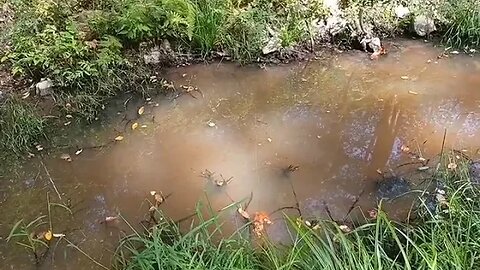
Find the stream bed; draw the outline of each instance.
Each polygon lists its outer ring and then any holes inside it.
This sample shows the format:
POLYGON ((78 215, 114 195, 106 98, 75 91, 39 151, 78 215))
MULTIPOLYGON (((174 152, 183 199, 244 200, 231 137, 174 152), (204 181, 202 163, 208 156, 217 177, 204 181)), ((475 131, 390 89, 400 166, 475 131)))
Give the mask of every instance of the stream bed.
MULTIPOLYGON (((356 51, 323 55, 317 60, 280 66, 244 67, 229 63, 187 66, 170 70, 164 76, 173 83, 172 92, 165 97, 155 97, 151 100, 118 99, 106 111, 105 121, 85 128, 66 132, 62 142, 76 147, 36 153, 35 157, 0 176, 0 256, 3 269, 96 269, 91 260, 64 242, 50 247, 50 252, 38 268, 34 265, 32 256, 14 243, 5 241, 13 225, 22 218, 28 223, 39 216, 48 214, 47 199, 70 206, 72 214, 59 206, 51 210, 53 232, 64 233, 69 240, 100 263, 110 265, 113 252, 120 236, 132 231, 123 221, 105 222, 106 217, 116 217, 119 213, 135 227, 147 216, 152 199, 151 190, 170 195, 160 207, 165 214, 176 221, 194 212, 198 202, 203 201, 216 211, 236 201, 247 200, 253 194, 248 212, 263 211, 269 213, 280 208, 298 205, 304 218, 329 218, 326 207, 335 220, 342 220, 356 205, 356 215, 375 208, 379 199, 378 183, 382 180, 382 175, 403 175, 413 190, 429 177, 429 170, 418 171, 438 156, 444 143, 445 149, 456 149, 476 157, 480 140, 480 58, 461 54, 444 55, 442 49, 423 42, 398 40, 391 44, 389 54, 373 62, 366 53, 356 51), (70 154, 71 162, 65 161, 65 154, 70 154), (217 186, 224 178, 229 184, 217 186), (111 141, 120 135, 122 140, 111 141)), ((397 219, 404 219, 410 209, 411 199, 400 198, 384 205, 388 214, 397 219)), ((280 211, 273 217, 275 222, 266 229, 274 241, 289 243, 280 211)), ((226 224, 235 224, 239 217, 234 208, 222 216, 226 224)), ((298 215, 295 211, 288 210, 287 214, 298 215)))

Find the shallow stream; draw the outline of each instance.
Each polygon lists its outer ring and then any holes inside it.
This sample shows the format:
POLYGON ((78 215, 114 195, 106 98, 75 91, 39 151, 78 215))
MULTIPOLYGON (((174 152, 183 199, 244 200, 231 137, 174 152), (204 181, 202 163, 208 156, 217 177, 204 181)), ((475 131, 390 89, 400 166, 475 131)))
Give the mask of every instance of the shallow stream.
MULTIPOLYGON (((52 201, 70 205, 73 216, 58 207, 52 210, 53 232, 64 233, 69 240, 101 263, 109 266, 112 253, 122 233, 131 230, 122 222, 105 223, 105 218, 121 213, 135 227, 147 215, 153 190, 171 194, 160 207, 170 218, 179 219, 191 214, 199 201, 208 202, 213 210, 221 209, 234 201, 247 200, 253 194, 249 212, 262 211, 271 212, 282 207, 299 205, 303 216, 307 218, 327 218, 326 204, 334 219, 342 220, 353 205, 365 211, 375 208, 378 199, 377 184, 382 178, 379 173, 401 175, 410 181, 413 189, 422 182, 428 172, 419 172, 418 167, 430 166, 423 160, 434 159, 440 152, 446 130, 445 148, 455 148, 475 157, 480 140, 480 58, 462 54, 443 57, 443 50, 421 41, 399 41, 390 44, 389 55, 372 62, 366 53, 358 52, 324 54, 318 60, 281 66, 243 67, 228 63, 217 63, 172 69, 166 75, 178 91, 167 96, 140 101, 120 99, 108 109, 106 122, 74 131, 66 131, 62 142, 76 147, 36 153, 36 157, 14 169, 12 174, 0 174, 0 256, 3 269, 36 269, 31 256, 12 243, 7 244, 5 240, 16 221, 23 218, 27 222, 47 213, 46 195, 52 201), (179 95, 182 86, 196 87, 200 90, 179 95), (87 147, 105 143, 120 135, 124 139, 91 149, 87 147), (220 188, 214 181, 232 180, 220 188), (69 154, 73 162, 62 160, 62 154, 69 154), (206 170, 213 174, 210 180, 205 178, 206 170), (144 113, 139 116, 138 109, 145 107, 144 113), (77 149, 84 149, 79 155, 74 155, 77 149), (52 181, 60 194, 54 191, 52 181)), ((51 247, 51 251, 39 269, 96 269, 90 260, 74 248, 60 244, 51 247)), ((400 198, 385 205, 390 216, 404 220, 410 208, 410 201, 400 198)), ((279 242, 289 242, 280 213, 276 213, 274 223, 267 229, 270 237, 279 242)), ((223 216, 226 223, 235 224, 238 214, 233 210, 223 216)))

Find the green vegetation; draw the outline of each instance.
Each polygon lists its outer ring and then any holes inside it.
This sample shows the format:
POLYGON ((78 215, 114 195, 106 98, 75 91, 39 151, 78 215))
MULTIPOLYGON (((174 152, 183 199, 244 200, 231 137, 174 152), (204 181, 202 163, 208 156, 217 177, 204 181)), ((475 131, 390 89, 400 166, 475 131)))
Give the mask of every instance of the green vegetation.
POLYGON ((0 151, 4 152, 11 151, 15 152, 26 151, 41 137, 45 136, 45 122, 35 109, 31 104, 13 97, 11 97, 0 103, 0 151))
POLYGON ((448 0, 447 3, 443 9, 447 26, 447 30, 444 36, 444 40, 449 44, 456 47, 480 47, 480 6, 477 0, 448 0))
POLYGON ((199 214, 199 225, 195 225, 185 234, 180 233, 177 225, 162 216, 162 222, 148 230, 145 234, 137 232, 123 239, 116 253, 116 268, 121 269, 286 269, 458 269, 478 269, 480 265, 480 256, 478 249, 480 242, 480 208, 478 183, 472 182, 469 172, 470 164, 467 160, 456 168, 444 166, 432 179, 443 179, 424 197, 419 199, 419 204, 413 218, 408 224, 396 222, 388 218, 386 213, 379 211, 377 216, 349 231, 333 221, 322 221, 313 228, 309 227, 300 219, 289 222, 293 244, 286 246, 279 246, 269 242, 267 235, 258 240, 259 244, 256 246, 239 232, 246 232, 252 224, 250 223, 229 238, 222 235, 218 215, 206 220, 199 214), (436 206, 430 207, 427 198, 431 198, 436 206))

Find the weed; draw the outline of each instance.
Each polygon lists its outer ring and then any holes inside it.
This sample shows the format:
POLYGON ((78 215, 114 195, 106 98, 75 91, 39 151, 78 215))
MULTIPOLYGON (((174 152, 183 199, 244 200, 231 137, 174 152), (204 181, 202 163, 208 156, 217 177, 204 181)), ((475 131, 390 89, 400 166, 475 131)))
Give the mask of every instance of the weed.
POLYGON ((360 269, 364 270, 385 269, 478 269, 480 265, 478 250, 480 231, 480 204, 477 199, 479 194, 478 186, 470 181, 469 170, 470 164, 466 161, 453 170, 444 165, 436 176, 442 181, 438 185, 446 189, 437 189, 432 195, 436 194, 437 210, 411 223, 399 223, 391 220, 385 212, 381 211, 381 204, 376 218, 354 228, 331 221, 318 221, 314 227, 301 219, 289 220, 291 230, 292 244, 288 246, 279 246, 265 238, 259 248, 254 247, 238 234, 215 243, 212 239, 216 238, 220 232, 217 215, 205 220, 198 210, 199 224, 190 228, 186 234, 180 233, 177 224, 168 221, 163 217, 163 223, 156 225, 145 234, 136 233, 123 239, 116 253, 116 266, 120 269, 330 269, 360 269))
POLYGON ((233 9, 226 23, 225 32, 222 42, 223 46, 225 46, 225 50, 230 52, 234 59, 244 63, 253 61, 260 55, 261 50, 267 39, 268 35, 267 29, 268 15, 267 11, 254 5, 248 5, 247 7, 239 9, 233 9))
POLYGON ((448 0, 443 8, 443 12, 447 22, 447 30, 444 35, 444 41, 453 46, 460 47, 469 46, 480 47, 480 6, 476 0, 448 0))
POLYGON ((17 153, 29 150, 38 139, 45 136, 45 122, 32 105, 14 97, 8 97, 0 106, 0 148, 17 153))
POLYGON ((211 52, 218 43, 221 35, 223 34, 223 29, 226 18, 230 8, 229 1, 219 0, 195 0, 196 13, 195 28, 193 34, 193 38, 194 46, 197 47, 204 54, 211 52))

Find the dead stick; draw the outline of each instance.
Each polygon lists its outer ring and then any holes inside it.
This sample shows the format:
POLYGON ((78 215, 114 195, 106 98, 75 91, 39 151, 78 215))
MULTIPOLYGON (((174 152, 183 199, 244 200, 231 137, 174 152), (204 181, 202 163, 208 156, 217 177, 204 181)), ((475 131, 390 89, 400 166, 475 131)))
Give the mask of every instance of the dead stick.
POLYGON ((330 220, 334 222, 336 222, 331 213, 329 208, 328 207, 327 203, 324 201, 323 200, 323 204, 328 216, 329 216, 330 220))
POLYGON ((297 194, 296 193, 292 182, 290 181, 289 181, 290 183, 290 187, 291 185, 292 192, 294 196, 295 201, 297 209, 298 212, 301 217, 302 215, 300 208, 299 202, 297 198, 297 194))
POLYGON ((47 168, 42 160, 40 160, 40 162, 42 165, 49 179, 49 180, 53 187, 60 200, 62 200, 61 196, 51 176, 47 168))

